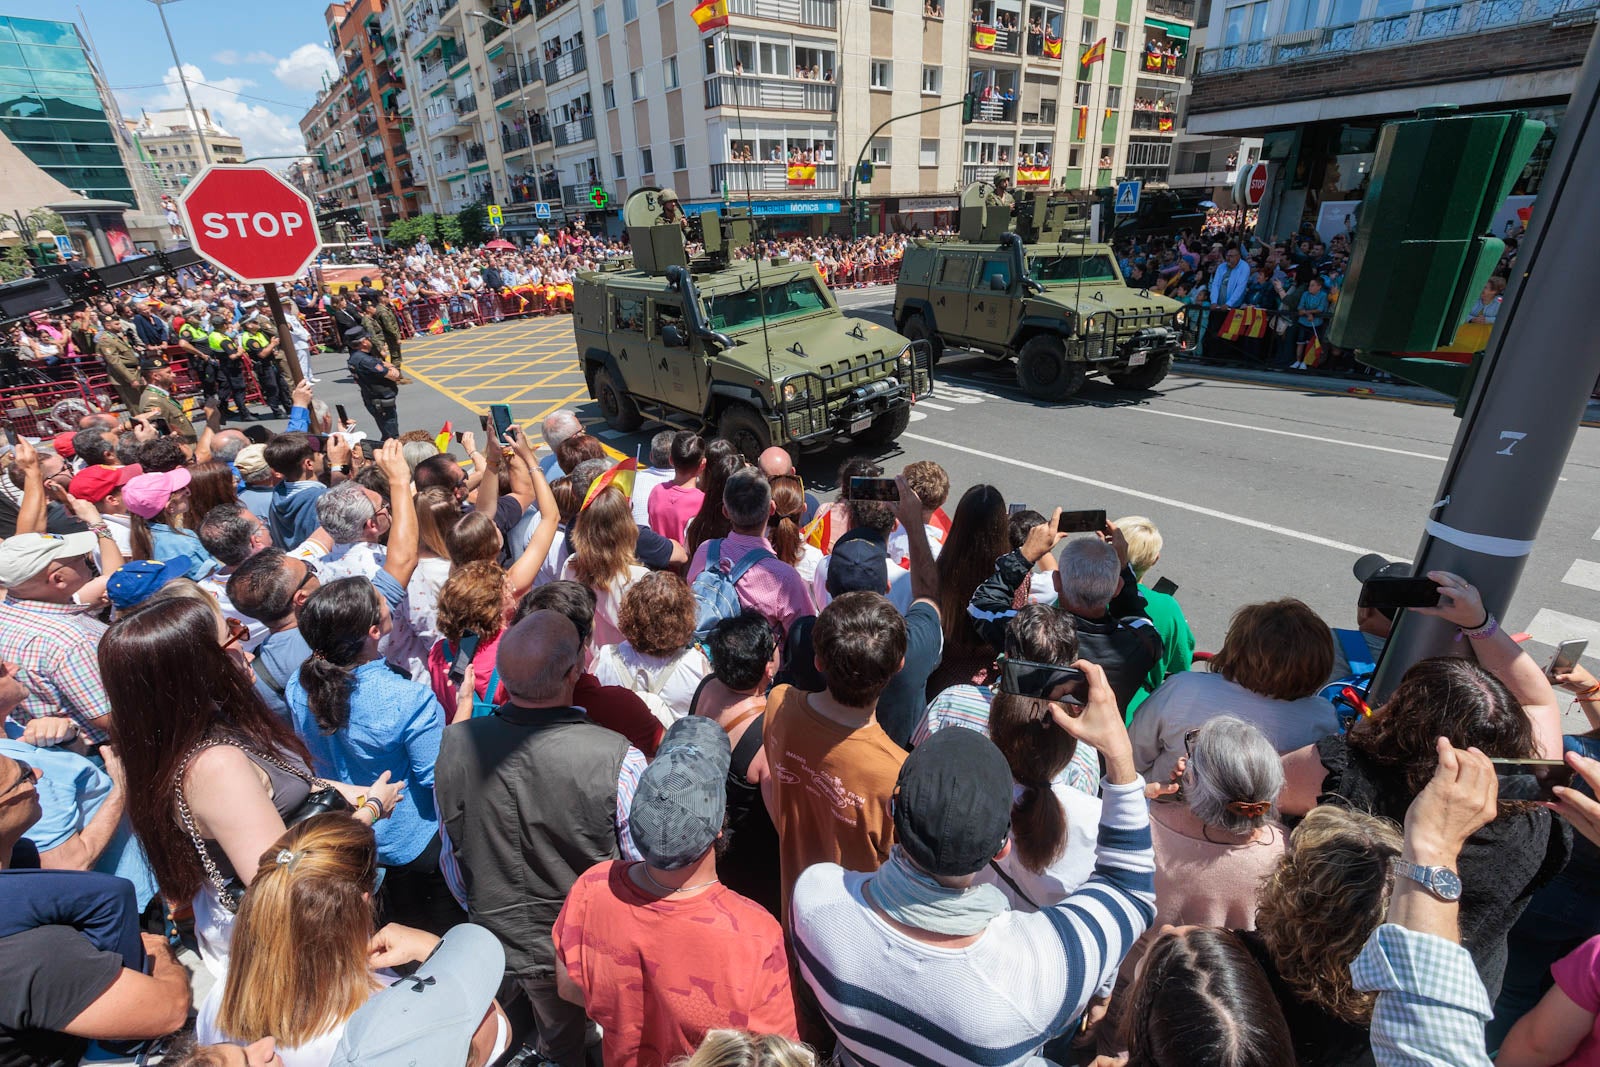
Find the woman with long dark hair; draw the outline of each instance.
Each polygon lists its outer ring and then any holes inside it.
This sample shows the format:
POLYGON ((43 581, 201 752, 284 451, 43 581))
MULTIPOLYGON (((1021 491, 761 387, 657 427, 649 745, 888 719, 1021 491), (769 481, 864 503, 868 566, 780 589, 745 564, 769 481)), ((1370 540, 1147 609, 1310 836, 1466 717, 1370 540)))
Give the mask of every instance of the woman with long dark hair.
POLYGON ((700 544, 715 539, 726 537, 731 531, 731 523, 723 511, 723 496, 727 481, 732 474, 746 466, 743 457, 731 451, 731 445, 725 450, 718 447, 719 441, 714 439, 707 447, 705 466, 700 477, 700 486, 704 494, 700 509, 687 525, 685 532, 685 548, 692 559, 700 544))
POLYGON ((928 681, 927 692, 933 695, 954 684, 985 684, 993 675, 994 651, 972 625, 967 608, 977 587, 994 573, 996 561, 1010 551, 1008 514, 1005 499, 996 487, 980 484, 967 489, 959 502, 937 561, 940 615, 945 633, 941 664, 928 681))
POLYGON ((218 459, 193 464, 188 468, 191 478, 189 489, 190 497, 188 511, 190 525, 197 529, 213 507, 219 504, 238 502, 233 471, 228 464, 218 459))
POLYGON ((285 696, 296 729, 305 740, 314 768, 323 775, 361 779, 386 774, 407 787, 389 819, 376 828, 379 861, 387 870, 380 903, 393 920, 439 933, 463 918, 439 871, 438 817, 433 794, 434 765, 446 716, 430 688, 391 672, 377 645, 394 626, 388 605, 369 581, 357 577, 330 582, 314 592, 298 613, 299 630, 313 652, 286 686, 285 696))
MULTIPOLYGON (((98 662, 112 712, 111 734, 125 768, 128 815, 164 894, 173 901, 193 900, 197 938, 207 967, 219 976, 225 968, 234 915, 242 889, 255 877, 258 858, 284 831, 285 823, 322 784, 309 771, 309 753, 300 738, 260 700, 248 672, 228 652, 233 640, 224 619, 213 603, 180 596, 150 604, 119 618, 107 631, 98 650, 98 662)), ((403 786, 384 775, 366 789, 330 782, 352 801, 356 818, 370 823, 393 808, 403 786)))
POLYGON ((822 551, 805 540, 803 519, 806 506, 803 484, 798 476, 790 474, 770 478, 774 511, 768 522, 768 539, 779 559, 795 568, 809 588, 813 582, 818 565, 824 557, 822 551))

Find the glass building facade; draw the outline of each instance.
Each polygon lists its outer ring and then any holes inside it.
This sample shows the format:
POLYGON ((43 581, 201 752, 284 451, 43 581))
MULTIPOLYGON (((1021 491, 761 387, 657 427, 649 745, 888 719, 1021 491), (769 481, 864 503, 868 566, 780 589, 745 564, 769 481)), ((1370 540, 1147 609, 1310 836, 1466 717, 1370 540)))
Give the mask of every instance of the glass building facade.
POLYGON ((85 197, 118 201, 137 207, 136 196, 119 152, 117 133, 106 111, 84 43, 73 23, 0 16, 0 130, 34 163, 64 185, 85 197))

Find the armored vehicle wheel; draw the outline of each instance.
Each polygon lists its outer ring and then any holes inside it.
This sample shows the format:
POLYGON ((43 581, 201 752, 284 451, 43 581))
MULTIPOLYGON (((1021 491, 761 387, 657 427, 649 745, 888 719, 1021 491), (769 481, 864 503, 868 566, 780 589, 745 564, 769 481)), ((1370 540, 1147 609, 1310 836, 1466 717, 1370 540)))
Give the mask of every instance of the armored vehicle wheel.
POLYGON ((1150 390, 1167 376, 1172 367, 1173 359, 1169 353, 1151 356, 1144 366, 1109 375, 1109 380, 1119 388, 1134 390, 1150 390))
POLYGON ((642 425, 643 419, 630 394, 617 383, 610 369, 602 366, 594 372, 594 393, 608 427, 623 432, 632 432, 642 425))
POLYGON ((931 365, 936 367, 942 358, 945 348, 942 337, 931 328, 920 313, 912 313, 906 320, 900 332, 911 341, 927 340, 931 347, 931 365))
POLYGON ((857 435, 856 440, 867 445, 892 445, 908 427, 911 414, 911 407, 907 405, 886 413, 875 419, 868 428, 857 435))
POLYGON ((1029 395, 1039 399, 1055 402, 1070 398, 1082 388, 1087 376, 1084 364, 1067 360, 1062 338, 1049 334, 1039 334, 1028 340, 1022 347, 1017 357, 1016 374, 1018 383, 1029 395))
POLYGON ((725 408, 718 420, 717 435, 731 442, 745 459, 752 463, 756 462, 761 452, 772 444, 769 426, 756 410, 746 404, 734 403, 725 408))

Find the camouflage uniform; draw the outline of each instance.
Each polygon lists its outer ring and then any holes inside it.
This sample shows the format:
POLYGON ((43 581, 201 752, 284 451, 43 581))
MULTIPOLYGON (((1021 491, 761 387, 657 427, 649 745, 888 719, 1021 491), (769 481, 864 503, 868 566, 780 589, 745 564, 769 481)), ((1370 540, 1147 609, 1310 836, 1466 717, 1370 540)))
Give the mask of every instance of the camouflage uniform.
POLYGON ((993 186, 985 197, 985 204, 992 207, 997 206, 1011 210, 1015 206, 1014 201, 1008 190, 993 186))
POLYGON ((360 311, 358 321, 372 342, 372 353, 380 359, 387 361, 391 358, 386 342, 385 333, 369 311, 364 309, 360 311))
POLYGON ((402 369, 401 336, 400 322, 388 300, 380 297, 369 313, 369 317, 374 318, 382 330, 382 338, 390 357, 390 362, 398 369, 402 369))
POLYGON ((121 332, 108 329, 101 332, 95 343, 96 354, 104 361, 113 386, 121 399, 130 412, 136 412, 140 397, 140 383, 141 371, 139 353, 121 332))

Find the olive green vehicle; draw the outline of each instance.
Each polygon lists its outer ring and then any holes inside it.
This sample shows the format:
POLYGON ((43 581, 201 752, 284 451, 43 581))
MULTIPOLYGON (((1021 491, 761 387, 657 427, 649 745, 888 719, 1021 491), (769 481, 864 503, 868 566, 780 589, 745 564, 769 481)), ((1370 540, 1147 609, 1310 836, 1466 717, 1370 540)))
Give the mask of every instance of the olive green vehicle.
POLYGON ((1178 302, 1126 286, 1111 247, 1086 241, 1087 220, 1073 217, 1084 205, 1063 200, 1047 200, 1043 193, 1021 194, 1015 209, 991 196, 988 184, 970 185, 962 198, 960 239, 920 240, 905 250, 895 293, 894 322, 908 338, 930 342, 935 363, 949 346, 972 349, 1001 360, 1015 360, 1017 382, 1030 396, 1049 401, 1063 401, 1079 391, 1089 376, 1104 375, 1121 388, 1150 389, 1168 374, 1181 340, 1178 302))
POLYGON ((632 265, 578 274, 574 284, 574 328, 577 351, 588 387, 609 426, 620 431, 636 431, 646 419, 708 427, 752 458, 769 445, 819 447, 841 437, 879 446, 895 441, 909 424, 912 403, 932 394, 932 352, 928 343, 915 344, 891 329, 843 315, 813 263, 734 260, 728 253, 751 238, 751 219, 739 209, 702 212, 698 219, 684 220, 674 200, 644 187, 632 193, 623 211, 633 251, 632 265), (703 237, 706 253, 691 260, 686 249, 690 237, 703 237))

